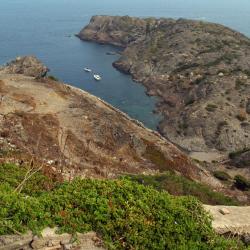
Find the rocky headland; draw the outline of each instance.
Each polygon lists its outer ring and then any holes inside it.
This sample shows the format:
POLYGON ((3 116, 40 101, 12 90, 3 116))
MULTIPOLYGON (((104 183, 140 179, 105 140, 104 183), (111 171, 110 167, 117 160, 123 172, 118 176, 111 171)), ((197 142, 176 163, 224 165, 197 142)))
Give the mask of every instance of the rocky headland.
POLYGON ((160 133, 171 141, 188 151, 212 153, 218 152, 226 155, 230 152, 250 148, 250 39, 240 33, 218 24, 181 19, 176 20, 163 18, 159 19, 151 18, 142 19, 125 16, 94 16, 86 27, 82 29, 78 35, 79 39, 120 46, 124 48, 122 55, 113 65, 118 69, 133 76, 134 80, 139 82, 146 86, 148 94, 158 96, 157 111, 162 113, 163 119, 159 126, 160 133))

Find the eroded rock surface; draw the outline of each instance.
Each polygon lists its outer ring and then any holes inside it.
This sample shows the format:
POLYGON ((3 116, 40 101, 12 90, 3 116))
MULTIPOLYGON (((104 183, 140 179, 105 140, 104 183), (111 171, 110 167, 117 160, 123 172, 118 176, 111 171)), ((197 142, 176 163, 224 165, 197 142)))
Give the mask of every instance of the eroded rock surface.
POLYGON ((36 57, 32 56, 27 56, 23 57, 18 57, 14 60, 9 63, 6 64, 6 66, 0 67, 0 73, 18 74, 22 74, 26 76, 28 76, 37 77, 37 78, 45 76, 49 70, 49 69, 40 62, 36 57))
POLYGON ((250 245, 250 239, 249 241, 250 233, 250 207, 222 206, 212 206, 204 205, 204 208, 211 214, 213 221, 212 223, 213 227, 218 234, 225 235, 231 235, 231 237, 236 236, 241 236, 243 241, 248 245, 250 245), (222 211, 227 211, 223 214, 222 211))
POLYGON ((29 232, 23 235, 12 235, 0 236, 0 250, 30 250, 34 249, 39 250, 104 250, 102 240, 97 236, 95 232, 91 232, 83 234, 77 233, 77 235, 71 235, 66 233, 62 234, 57 234, 57 229, 45 228, 41 233, 41 235, 37 236, 29 232))
POLYGON ((182 19, 177 20, 169 19, 156 19, 152 18, 140 19, 126 17, 96 16, 91 19, 90 24, 83 29, 78 35, 81 39, 117 45, 126 47, 120 59, 114 63, 114 67, 132 75, 135 80, 144 84, 148 90, 148 94, 160 97, 157 110, 162 113, 164 118, 160 125, 160 132, 167 138, 189 151, 200 151, 209 152, 212 148, 226 153, 250 147, 250 122, 249 107, 250 85, 250 40, 245 36, 224 26, 216 24, 182 19))

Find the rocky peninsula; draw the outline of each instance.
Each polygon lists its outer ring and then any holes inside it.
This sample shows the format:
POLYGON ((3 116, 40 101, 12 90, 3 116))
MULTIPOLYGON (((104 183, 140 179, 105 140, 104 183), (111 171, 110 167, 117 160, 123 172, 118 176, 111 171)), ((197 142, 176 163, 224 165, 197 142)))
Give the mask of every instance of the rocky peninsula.
POLYGON ((120 46, 124 48, 122 55, 113 65, 118 69, 133 76, 134 80, 139 82, 146 86, 148 94, 158 96, 157 111, 163 115, 163 119, 159 126, 159 130, 162 135, 188 151, 209 152, 218 151, 223 154, 249 148, 250 142, 250 39, 242 34, 226 27, 218 24, 182 19, 175 20, 162 18, 158 19, 152 18, 143 19, 125 16, 94 16, 86 27, 82 29, 78 35, 79 39, 120 46))

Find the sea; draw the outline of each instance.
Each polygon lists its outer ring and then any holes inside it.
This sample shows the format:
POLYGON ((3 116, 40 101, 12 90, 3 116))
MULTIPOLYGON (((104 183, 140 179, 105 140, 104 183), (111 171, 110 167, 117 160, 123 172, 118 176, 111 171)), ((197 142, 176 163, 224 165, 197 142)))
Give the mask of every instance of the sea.
POLYGON ((51 69, 50 74, 67 83, 87 91, 99 97, 128 114, 133 118, 142 122, 151 129, 156 129, 161 117, 153 112, 157 98, 146 96, 144 87, 140 84, 133 82, 130 76, 122 73, 113 68, 112 63, 120 56, 105 54, 110 51, 118 52, 122 49, 110 46, 81 41, 75 36, 89 21, 92 15, 127 15, 141 17, 155 17, 186 18, 221 23, 245 34, 250 37, 250 0, 128 0, 124 1, 120 0, 7 0, 0 0, 0 64, 4 64, 18 56, 29 55, 35 55, 51 69), (87 73, 82 69, 87 66, 102 76, 102 81, 96 82, 91 74, 87 73))

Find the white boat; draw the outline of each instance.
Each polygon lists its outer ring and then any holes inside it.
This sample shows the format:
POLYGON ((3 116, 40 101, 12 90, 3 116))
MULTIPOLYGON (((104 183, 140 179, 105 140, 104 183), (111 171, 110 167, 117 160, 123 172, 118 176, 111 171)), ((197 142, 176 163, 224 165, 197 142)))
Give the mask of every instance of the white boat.
POLYGON ((95 80, 100 81, 102 79, 100 75, 96 74, 93 75, 93 76, 95 80))
POLYGON ((84 70, 84 71, 88 72, 92 72, 93 71, 89 68, 85 67, 84 70))

